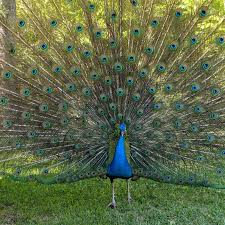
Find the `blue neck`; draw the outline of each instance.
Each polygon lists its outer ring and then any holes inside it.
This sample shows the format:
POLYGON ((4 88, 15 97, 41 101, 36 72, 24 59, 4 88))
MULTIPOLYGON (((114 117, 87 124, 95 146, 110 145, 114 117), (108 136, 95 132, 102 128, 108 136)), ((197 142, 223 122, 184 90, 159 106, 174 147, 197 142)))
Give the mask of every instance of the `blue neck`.
POLYGON ((121 178, 128 178, 132 176, 132 169, 127 159, 125 148, 125 137, 122 135, 120 135, 115 151, 113 159, 111 163, 108 167, 107 175, 110 177, 121 178))

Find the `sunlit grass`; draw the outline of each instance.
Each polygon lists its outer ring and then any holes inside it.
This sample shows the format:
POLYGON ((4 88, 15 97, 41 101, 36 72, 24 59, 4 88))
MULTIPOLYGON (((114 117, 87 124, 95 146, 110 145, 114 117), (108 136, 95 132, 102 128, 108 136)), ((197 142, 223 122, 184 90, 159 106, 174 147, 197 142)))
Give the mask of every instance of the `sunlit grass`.
POLYGON ((77 225, 81 224, 88 225, 111 225, 116 224, 121 225, 132 224, 137 225, 154 224, 152 225, 160 224, 164 225, 169 224, 179 224, 210 225, 214 224, 221 225, 225 225, 225 206, 224 202, 225 196, 225 190, 210 189, 197 187, 177 186, 169 184, 164 184, 142 179, 131 183, 132 189, 133 202, 130 206, 126 200, 126 182, 121 180, 116 180, 116 198, 118 207, 114 210, 108 208, 107 206, 110 201, 111 195, 110 184, 109 180, 94 179, 86 180, 71 184, 45 185, 34 183, 22 183, 3 178, 0 181, 0 224, 13 224, 30 225, 34 224, 43 225, 77 225))

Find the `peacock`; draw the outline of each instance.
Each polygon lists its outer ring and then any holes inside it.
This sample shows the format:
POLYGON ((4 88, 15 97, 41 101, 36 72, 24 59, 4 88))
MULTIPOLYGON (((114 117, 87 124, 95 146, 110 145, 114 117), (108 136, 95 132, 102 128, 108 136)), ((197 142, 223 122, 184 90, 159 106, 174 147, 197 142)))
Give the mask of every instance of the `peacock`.
POLYGON ((118 178, 127 180, 127 200, 131 203, 130 180, 134 181, 142 177, 165 183, 220 188, 225 188, 225 17, 216 0, 183 1, 179 0, 50 0, 41 1, 18 0, 17 17, 13 23, 9 23, 3 13, 0 20, 1 26, 11 37, 8 44, 2 42, 1 66, 0 107, 0 174, 18 181, 34 181, 46 184, 73 182, 94 177, 109 178, 112 186, 112 202, 108 205, 112 208, 116 208, 114 180, 118 178))

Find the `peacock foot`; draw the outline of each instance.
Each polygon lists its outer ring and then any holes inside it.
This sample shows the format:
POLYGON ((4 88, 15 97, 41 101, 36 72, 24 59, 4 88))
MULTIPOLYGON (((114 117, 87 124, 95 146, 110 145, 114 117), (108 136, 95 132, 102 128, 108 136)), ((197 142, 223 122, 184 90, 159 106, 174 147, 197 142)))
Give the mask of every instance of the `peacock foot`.
POLYGON ((112 202, 107 206, 113 209, 116 208, 116 202, 112 202))

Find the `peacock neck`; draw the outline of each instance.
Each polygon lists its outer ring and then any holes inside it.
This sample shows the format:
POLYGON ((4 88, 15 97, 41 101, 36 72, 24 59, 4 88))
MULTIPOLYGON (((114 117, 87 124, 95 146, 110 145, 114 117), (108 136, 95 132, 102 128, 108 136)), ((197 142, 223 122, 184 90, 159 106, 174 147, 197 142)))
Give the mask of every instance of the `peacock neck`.
POLYGON ((119 138, 114 154, 113 159, 108 169, 108 175, 112 177, 127 178, 132 176, 132 169, 129 163, 126 155, 125 142, 125 138, 123 134, 124 133, 122 133, 119 138))
POLYGON ((114 157, 117 159, 119 157, 121 159, 127 160, 126 153, 125 143, 125 139, 124 135, 121 134, 118 140, 116 148, 114 153, 114 157))

